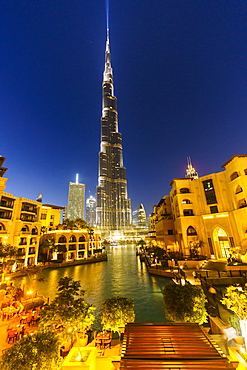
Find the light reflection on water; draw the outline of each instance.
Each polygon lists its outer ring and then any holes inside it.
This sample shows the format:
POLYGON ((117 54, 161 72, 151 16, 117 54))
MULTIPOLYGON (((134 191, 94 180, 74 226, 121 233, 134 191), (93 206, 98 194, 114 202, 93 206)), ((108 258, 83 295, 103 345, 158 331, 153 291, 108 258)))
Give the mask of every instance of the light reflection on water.
POLYGON ((30 281, 29 277, 24 277, 18 280, 18 281, 27 286, 31 286, 41 294, 50 298, 50 302, 54 298, 56 291, 58 280, 62 277, 68 276, 76 280, 80 280, 81 286, 85 291, 85 298, 88 303, 93 304, 96 308, 96 327, 98 328, 100 324, 100 313, 102 303, 108 298, 115 296, 123 296, 133 299, 135 306, 136 322, 162 322, 166 321, 164 313, 162 289, 169 279, 157 276, 152 276, 148 274, 145 264, 140 261, 139 257, 136 257, 136 250, 135 246, 128 245, 119 247, 109 247, 107 251, 108 259, 107 261, 83 265, 74 266, 55 269, 47 269, 43 271, 44 283, 35 280, 30 281))

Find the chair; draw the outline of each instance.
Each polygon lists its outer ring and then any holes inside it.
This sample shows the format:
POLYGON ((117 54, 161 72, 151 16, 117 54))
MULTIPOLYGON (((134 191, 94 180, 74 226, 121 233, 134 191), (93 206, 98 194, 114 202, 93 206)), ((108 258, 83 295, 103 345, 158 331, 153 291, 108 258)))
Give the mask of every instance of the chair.
POLYGON ((24 337, 25 331, 25 327, 24 324, 19 332, 19 339, 22 339, 24 337))
POLYGON ((97 339, 96 337, 95 342, 95 347, 100 348, 101 348, 102 342, 102 340, 101 339, 97 339))
POLYGON ((39 317, 37 313, 35 312, 32 318, 32 324, 37 324, 39 320, 39 317))
POLYGON ((111 348, 111 343, 112 339, 111 338, 109 339, 105 339, 103 342, 104 348, 111 348))
POLYGON ((3 310, 1 313, 1 318, 3 322, 6 318, 7 320, 7 315, 3 310))
POLYGON ((16 340, 17 342, 17 337, 18 335, 17 330, 13 330, 11 328, 8 332, 7 337, 7 343, 10 343, 11 340, 13 344, 16 340))
POLYGON ((26 324, 27 322, 27 316, 21 316, 20 319, 20 326, 22 324, 26 324))
POLYGON ((32 316, 28 316, 26 319, 26 324, 27 322, 28 326, 30 326, 32 322, 32 316))
POLYGON ((111 348, 112 336, 112 332, 109 332, 108 334, 108 338, 104 340, 104 348, 111 348))

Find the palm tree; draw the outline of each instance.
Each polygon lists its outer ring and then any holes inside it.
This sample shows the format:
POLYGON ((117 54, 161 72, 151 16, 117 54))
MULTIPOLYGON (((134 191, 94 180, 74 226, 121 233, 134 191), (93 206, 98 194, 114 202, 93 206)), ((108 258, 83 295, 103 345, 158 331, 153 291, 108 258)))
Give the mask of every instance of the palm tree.
POLYGON ((52 238, 46 238, 40 245, 40 247, 46 250, 47 250, 47 256, 46 258, 48 262, 50 259, 50 253, 52 253, 56 251, 57 251, 57 247, 55 245, 54 239, 52 238))
POLYGON ((18 248, 13 246, 9 244, 3 245, 4 244, 0 244, 0 259, 2 259, 2 266, 3 270, 2 277, 2 281, 4 280, 5 276, 5 275, 8 271, 18 259, 18 248), (11 260, 11 264, 7 263, 11 260))

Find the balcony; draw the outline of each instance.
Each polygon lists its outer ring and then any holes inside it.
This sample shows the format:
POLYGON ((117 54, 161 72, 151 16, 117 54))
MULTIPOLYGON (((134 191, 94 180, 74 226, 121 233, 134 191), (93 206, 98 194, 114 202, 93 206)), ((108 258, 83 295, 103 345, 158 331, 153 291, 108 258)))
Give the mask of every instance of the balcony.
POLYGON ((20 216, 20 220, 26 222, 34 222, 36 221, 36 217, 33 215, 23 214, 23 212, 20 216))
POLYGON ((183 216, 194 216, 194 214, 193 210, 189 209, 188 210, 184 210, 183 212, 183 216))
POLYGON ((19 250, 18 248, 18 252, 17 257, 23 257, 25 254, 25 249, 24 248, 20 248, 19 250))
POLYGON ((0 200, 0 207, 11 209, 13 209, 14 205, 12 202, 7 202, 2 200, 1 202, 0 200))
POLYGON ((37 214, 37 208, 32 206, 33 205, 27 205, 23 204, 22 207, 21 211, 24 211, 25 212, 37 214))
POLYGON ((0 219, 2 219, 11 220, 12 216, 12 211, 11 213, 9 212, 0 211, 0 219))

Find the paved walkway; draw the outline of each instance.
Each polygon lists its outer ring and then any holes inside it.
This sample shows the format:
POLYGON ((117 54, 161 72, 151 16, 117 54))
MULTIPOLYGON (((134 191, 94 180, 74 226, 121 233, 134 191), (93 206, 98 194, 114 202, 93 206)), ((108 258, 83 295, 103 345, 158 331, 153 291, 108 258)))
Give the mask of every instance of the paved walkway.
MULTIPOLYGON (((114 370, 115 366, 113 365, 112 361, 120 361, 121 348, 119 340, 113 340, 112 343, 112 347, 104 350, 97 349, 96 365, 96 369, 94 370, 114 370)), ((87 345, 90 346, 94 346, 94 341, 87 345)))

